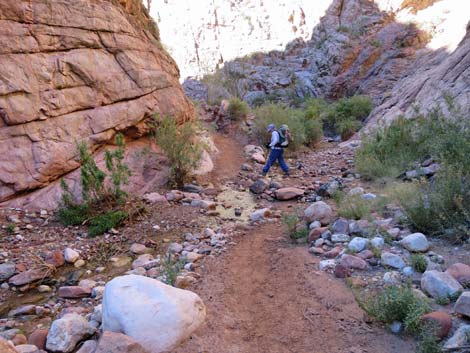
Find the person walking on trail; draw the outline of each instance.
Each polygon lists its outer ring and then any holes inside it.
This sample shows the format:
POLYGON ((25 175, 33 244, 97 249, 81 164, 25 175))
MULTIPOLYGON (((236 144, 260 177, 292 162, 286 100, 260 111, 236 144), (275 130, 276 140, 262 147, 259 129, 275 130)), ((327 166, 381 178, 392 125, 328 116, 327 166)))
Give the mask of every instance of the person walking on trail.
POLYGON ((283 157, 284 149, 288 146, 290 135, 289 130, 287 125, 282 125, 280 129, 276 131, 276 126, 273 124, 269 124, 267 128, 267 132, 271 134, 271 140, 267 147, 271 149, 267 162, 262 171, 263 176, 267 176, 266 175, 271 167, 277 160, 279 163, 281 168, 285 175, 289 175, 289 169, 283 157))

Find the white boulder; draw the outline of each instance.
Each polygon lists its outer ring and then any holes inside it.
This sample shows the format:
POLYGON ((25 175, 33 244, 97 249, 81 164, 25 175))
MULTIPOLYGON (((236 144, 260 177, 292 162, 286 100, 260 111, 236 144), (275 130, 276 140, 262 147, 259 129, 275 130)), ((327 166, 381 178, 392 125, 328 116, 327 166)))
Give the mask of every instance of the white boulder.
POLYGON ((463 291, 463 288, 458 281, 454 279, 451 275, 445 272, 441 272, 436 270, 432 270, 424 272, 424 273, 421 279, 421 286, 424 291, 434 298, 447 298, 453 296, 459 292, 463 291))
POLYGON ((323 201, 319 201, 312 204, 304 210, 304 217, 307 222, 310 223, 314 221, 319 221, 323 226, 327 225, 331 222, 333 214, 331 207, 323 201))
POLYGON ((103 301, 102 330, 123 333, 133 338, 147 350, 153 353, 168 351, 190 336, 203 322, 205 318, 205 307, 202 301, 195 293, 169 286, 159 281, 147 277, 134 275, 128 275, 115 278, 107 283, 103 301))

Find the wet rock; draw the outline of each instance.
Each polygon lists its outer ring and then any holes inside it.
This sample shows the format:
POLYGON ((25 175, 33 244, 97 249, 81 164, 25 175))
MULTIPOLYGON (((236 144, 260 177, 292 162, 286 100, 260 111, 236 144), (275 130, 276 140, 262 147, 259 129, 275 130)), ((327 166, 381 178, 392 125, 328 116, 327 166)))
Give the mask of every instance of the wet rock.
POLYGON ((470 319, 470 292, 465 292, 460 295, 454 307, 455 314, 456 313, 465 316, 469 317, 470 319))
POLYGON ((140 344, 130 337, 120 333, 105 331, 100 338, 97 349, 94 353, 147 353, 150 352, 143 348, 140 344))
POLYGON ((397 269, 401 269, 406 266, 406 264, 402 258, 398 255, 388 252, 383 252, 381 256, 381 262, 383 266, 388 266, 397 269))
POLYGON ((13 285, 16 286, 22 286, 45 278, 48 276, 48 272, 46 270, 42 269, 33 269, 35 270, 30 270, 23 272, 20 273, 14 276, 9 279, 8 283, 13 285))
POLYGON ((424 252, 428 250, 430 246, 430 245, 425 235, 421 233, 414 233, 407 236, 400 241, 400 244, 405 248, 410 251, 415 252, 424 252))
POLYGON ((349 242, 348 247, 349 249, 354 252, 360 252, 364 250, 369 242, 369 240, 365 238, 359 237, 355 237, 349 242))
POLYGON ((463 287, 449 274, 444 272, 440 272, 436 270, 433 270, 424 272, 421 281, 421 286, 424 291, 434 298, 448 298, 463 290, 463 287))
POLYGON ((364 270, 368 267, 367 263, 362 259, 353 255, 345 254, 341 259, 340 264, 347 268, 354 269, 364 270))
POLYGON ((46 342, 48 331, 48 329, 38 329, 34 331, 33 331, 29 337, 28 339, 28 343, 34 345, 39 349, 45 350, 46 348, 46 342))
POLYGON ((452 265, 445 271, 457 280, 462 286, 466 287, 470 287, 470 266, 467 265, 462 263, 457 263, 452 265))
POLYGON ((205 307, 201 299, 194 293, 169 286, 150 278, 139 276, 130 275, 115 278, 107 283, 103 303, 103 330, 127 334, 134 339, 150 352, 159 352, 171 349, 185 339, 202 324, 205 318, 205 307))
POLYGON ((333 233, 349 234, 349 223, 346 219, 342 218, 339 218, 333 223, 332 228, 333 233))
POLYGON ((61 298, 71 299, 75 299, 89 297, 91 294, 91 288, 86 287, 74 286, 67 286, 63 287, 60 287, 58 291, 58 296, 61 298))
POLYGON ((15 271, 15 264, 13 263, 2 263, 4 264, 0 264, 0 282, 8 280, 8 279, 14 275, 15 271))
POLYGON ((290 200, 301 196, 304 194, 304 190, 298 188, 292 187, 285 187, 287 188, 282 188, 275 191, 275 195, 276 199, 281 201, 290 200))
POLYGON ((428 323, 434 326, 437 326, 436 335, 439 339, 445 338, 449 333, 452 327, 452 317, 448 313, 440 311, 435 311, 422 316, 421 319, 423 323, 428 323))
POLYGON ((255 194, 261 194, 266 190, 268 189, 269 185, 269 183, 264 179, 257 179, 250 187, 250 191, 255 194))
POLYGON ((78 260, 80 256, 78 252, 70 248, 66 248, 64 251, 64 257, 66 262, 74 264, 72 263, 74 263, 78 260))
POLYGON ((470 335, 470 325, 461 325, 453 335, 450 339, 447 340, 443 347, 443 348, 448 349, 457 349, 460 347, 466 346, 468 343, 468 338, 470 335))
POLYGON ((312 204, 304 210, 304 217, 306 222, 310 223, 314 221, 318 221, 324 226, 328 225, 331 221, 333 213, 331 207, 321 200, 312 204))
POLYGON ((333 234, 331 237, 331 241, 335 243, 342 242, 348 242, 350 239, 349 235, 345 234, 336 233, 338 234, 333 234))
POLYGON ((53 321, 47 337, 46 349, 55 352, 61 352, 68 353, 74 350, 78 342, 95 333, 95 330, 84 317, 74 313, 70 313, 57 320, 53 321))

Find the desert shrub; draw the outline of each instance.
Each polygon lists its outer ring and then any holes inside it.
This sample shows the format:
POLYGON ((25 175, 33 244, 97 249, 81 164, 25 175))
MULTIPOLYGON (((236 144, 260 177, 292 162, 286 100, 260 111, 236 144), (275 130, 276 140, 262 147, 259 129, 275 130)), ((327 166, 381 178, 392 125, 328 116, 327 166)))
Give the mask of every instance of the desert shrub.
POLYGON ((128 167, 124 162, 125 146, 122 134, 116 134, 115 141, 117 148, 112 151, 105 151, 105 160, 107 173, 98 168, 92 156, 88 151, 87 143, 82 143, 77 145, 81 165, 80 176, 80 182, 82 190, 82 200, 76 200, 74 196, 63 179, 61 180, 62 198, 57 213, 57 217, 60 222, 65 225, 81 225, 87 223, 89 224, 89 234, 93 236, 101 234, 118 225, 128 217, 126 211, 115 211, 111 209, 124 204, 128 194, 122 190, 122 185, 127 184, 131 173, 128 167), (105 187, 105 183, 106 178, 110 179, 111 187, 105 187))
POLYGON ((163 268, 164 282, 169 285, 174 286, 177 277, 181 271, 184 267, 184 263, 181 261, 176 261, 172 259, 171 254, 168 254, 163 262, 163 268))
POLYGON ((421 331, 418 337, 419 342, 416 353, 442 353, 442 350, 438 342, 436 325, 428 324, 421 328, 421 331))
POLYGON ((427 265, 427 261, 425 256, 421 254, 412 254, 410 260, 411 260, 411 264, 414 270, 415 270, 420 273, 424 273, 426 271, 427 265))
POLYGON ((98 215, 91 218, 90 223, 88 234, 91 236, 96 236, 104 233, 115 227, 119 226, 121 223, 127 219, 128 215, 125 211, 109 211, 98 215))
POLYGON ((323 131, 322 124, 321 120, 315 118, 311 118, 305 117, 304 120, 305 137, 305 141, 304 143, 309 146, 313 146, 320 141, 323 135, 323 131))
POLYGON ((303 222, 300 216, 298 215, 299 211, 295 211, 297 212, 282 215, 282 221, 286 228, 286 230, 291 240, 295 242, 300 239, 307 237, 309 232, 307 226, 303 222))
POLYGON ((372 102, 370 98, 366 96, 353 96, 349 98, 343 98, 332 104, 331 104, 324 109, 321 114, 323 120, 325 124, 325 128, 335 134, 340 134, 345 136, 349 136, 355 133, 362 125, 362 121, 368 116, 372 109, 372 102))
POLYGON ((245 117, 249 112, 249 108, 247 103, 237 98, 233 98, 229 100, 229 104, 227 113, 229 118, 232 120, 239 120, 245 117))
POLYGON ((197 166, 202 154, 202 148, 201 144, 195 141, 195 136, 197 131, 195 123, 191 121, 178 125, 176 121, 173 117, 166 117, 162 118, 155 116, 153 127, 153 132, 156 142, 162 149, 170 164, 170 172, 169 183, 179 188, 182 188, 192 172, 197 166))
POLYGON ((375 296, 369 297, 363 300, 361 304, 368 314, 374 317, 378 320, 385 323, 391 323, 395 321, 399 321, 404 323, 405 331, 410 334, 419 334, 421 323, 421 315, 431 312, 431 307, 428 301, 417 296, 409 286, 391 286, 385 288, 375 296))
POLYGON ((353 219, 357 220, 366 218, 370 215, 373 209, 373 200, 366 200, 361 197, 361 195, 346 195, 340 192, 335 194, 334 200, 336 200, 338 207, 338 215, 345 218, 349 219, 353 219))

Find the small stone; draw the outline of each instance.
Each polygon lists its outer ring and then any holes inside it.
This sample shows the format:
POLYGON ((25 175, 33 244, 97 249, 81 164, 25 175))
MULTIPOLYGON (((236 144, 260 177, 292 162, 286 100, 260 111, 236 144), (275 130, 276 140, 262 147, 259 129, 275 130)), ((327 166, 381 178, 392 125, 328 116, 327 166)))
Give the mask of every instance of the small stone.
POLYGON ((195 278, 191 276, 177 276, 174 286, 177 288, 185 289, 190 287, 197 282, 196 278, 195 278))
POLYGON ((34 345, 38 348, 44 350, 46 349, 46 342, 48 331, 48 329, 38 329, 34 331, 33 331, 29 337, 28 339, 28 343, 34 345))
POLYGON ((459 348, 468 344, 468 338, 470 335, 470 325, 461 325, 453 335, 444 345, 443 348, 447 349, 451 349, 454 350, 459 348))
POLYGON ((367 268, 368 266, 366 262, 362 259, 356 256, 345 254, 341 259, 340 264, 347 268, 363 270, 367 268))
POLYGON ((304 210, 304 217, 307 222, 310 223, 314 221, 318 221, 325 226, 329 224, 331 220, 333 213, 332 208, 323 201, 319 201, 312 204, 304 210))
POLYGON ((348 247, 349 249, 354 252, 360 252, 365 249, 369 241, 368 239, 360 237, 355 237, 349 242, 348 247))
POLYGON ((448 298, 454 296, 457 292, 463 291, 463 287, 449 274, 444 272, 440 272, 436 270, 433 270, 424 272, 421 281, 421 286, 428 294, 434 298, 448 298))
POLYGON ((414 233, 407 236, 400 241, 400 244, 405 248, 410 251, 415 252, 424 252, 428 250, 430 246, 430 245, 425 235, 421 233, 414 233))
POLYGON ((470 266, 467 265, 462 263, 457 263, 452 265, 445 271, 457 280, 462 286, 466 287, 470 287, 470 266))
POLYGON ((18 334, 13 337, 12 342, 15 346, 22 345, 27 343, 27 339, 25 335, 21 334, 18 334))
POLYGON ((73 313, 64 315, 61 319, 53 321, 47 337, 46 349, 51 351, 69 353, 73 351, 78 342, 95 333, 95 330, 84 317, 73 313))
POLYGON ((350 239, 349 235, 345 234, 338 233, 331 235, 331 241, 335 243, 340 242, 348 242, 350 239))
POLYGON ((452 327, 452 317, 448 313, 440 311, 436 311, 423 315, 421 318, 422 321, 426 323, 431 323, 437 326, 438 330, 435 332, 438 338, 441 339, 445 338, 449 333, 452 327))
POLYGON ((135 269, 139 267, 144 267, 144 265, 154 259, 154 258, 152 255, 148 254, 141 254, 137 259, 133 261, 132 265, 132 269, 135 269))
POLYGON ((131 245, 130 250, 133 253, 139 255, 147 253, 151 249, 148 249, 145 245, 136 243, 135 243, 131 245))
POLYGON ((37 287, 38 292, 43 293, 51 292, 51 290, 52 290, 50 286, 46 285, 41 285, 37 287))
POLYGON ((149 353, 143 347, 132 338, 121 333, 117 333, 108 331, 105 331, 102 335, 98 343, 95 353, 149 353))
POLYGON ((402 323, 398 321, 395 321, 391 323, 389 327, 391 332, 395 334, 398 334, 402 332, 403 330, 403 325, 402 323))
POLYGON ((335 268, 336 266, 336 262, 334 259, 330 259, 328 260, 324 260, 320 261, 319 265, 319 269, 323 271, 331 270, 335 268))
POLYGON ((332 249, 324 254, 325 257, 331 259, 336 258, 342 251, 343 250, 341 246, 337 246, 332 249))
POLYGON ((465 316, 469 317, 470 319, 470 292, 465 292, 460 295, 454 307, 455 314, 456 313, 465 316))
POLYGON ((406 266, 406 265, 403 259, 398 255, 388 252, 383 252, 381 256, 381 262, 383 266, 388 266, 397 269, 401 269, 406 266))
POLYGON ((285 187, 287 188, 282 188, 275 191, 275 196, 277 200, 284 201, 294 199, 299 197, 303 195, 304 194, 304 190, 298 188, 292 187, 285 187))
POLYGON ((84 266, 85 266, 86 263, 85 260, 81 259, 79 259, 74 263, 74 267, 76 268, 80 268, 84 266))
POLYGON ((88 297, 91 295, 91 288, 86 287, 74 286, 68 286, 64 287, 60 287, 58 291, 58 296, 62 298, 71 299, 83 298, 88 297))
POLYGON ((321 255, 325 252, 322 248, 316 247, 310 247, 308 251, 310 251, 308 252, 314 255, 321 255))
POLYGON ((339 218, 333 223, 332 228, 333 233, 336 233, 349 234, 349 223, 346 219, 342 218, 339 218))
POLYGON ((35 314, 35 305, 30 305, 24 305, 15 309, 11 310, 8 314, 9 317, 13 317, 26 315, 30 315, 35 314))
POLYGON ((327 230, 329 230, 325 227, 323 228, 315 228, 310 231, 308 237, 308 241, 311 242, 316 240, 320 238, 323 233, 327 230))
POLYGON ((266 216, 267 217, 271 215, 271 212, 269 208, 265 208, 254 211, 250 216, 250 220, 254 222, 263 220, 266 216))
POLYGON ((370 250, 367 249, 362 251, 355 255, 358 257, 364 260, 366 260, 374 257, 375 256, 373 252, 370 250))
POLYGON ((45 279, 48 275, 47 271, 43 269, 33 269, 35 270, 30 270, 23 272, 20 273, 10 278, 8 282, 13 285, 16 286, 21 286, 43 279, 45 279))
POLYGON ((152 204, 158 203, 166 205, 167 203, 168 205, 168 201, 165 196, 162 195, 156 192, 152 192, 154 193, 145 194, 144 196, 144 200, 152 204))
POLYGON ((169 252, 174 254, 181 253, 183 249, 183 246, 181 244, 174 242, 169 245, 168 250, 169 252))
MULTIPOLYGON (((80 348, 76 353, 95 353, 97 346, 97 341, 92 340, 88 340, 84 342, 80 348)), ((111 353, 114 351, 109 351, 109 353, 111 353)))
POLYGON ((373 200, 377 198, 377 196, 375 194, 371 193, 367 193, 362 195, 361 194, 362 199, 367 200, 373 200))
POLYGON ((64 255, 63 252, 56 250, 58 251, 54 251, 48 254, 45 259, 45 262, 57 268, 63 266, 65 263, 64 255))
POLYGON ((4 264, 0 264, 0 282, 7 280, 14 275, 16 268, 14 263, 2 263, 4 264))
POLYGON ((6 340, 0 337, 0 352, 3 353, 18 353, 10 343, 6 340))
POLYGON ((380 250, 383 248, 385 243, 383 238, 379 237, 373 237, 375 238, 371 239, 370 243, 373 248, 380 250))
POLYGON ((204 256, 198 253, 192 252, 188 252, 185 257, 188 262, 193 263, 197 262, 199 260, 204 257, 204 256))
POLYGON ((97 285, 97 282, 93 280, 89 279, 84 279, 80 281, 78 285, 81 287, 88 288, 92 289, 93 288, 97 285))
POLYGON ((132 261, 132 258, 131 258, 127 256, 116 256, 111 258, 110 258, 109 262, 110 261, 113 267, 118 268, 124 267, 129 265, 132 261))
POLYGON ((103 286, 97 286, 93 288, 91 293, 91 297, 97 299, 101 299, 103 296, 105 287, 103 286))
POLYGON ((340 264, 336 266, 334 272, 335 277, 340 278, 345 278, 350 277, 351 274, 349 269, 345 266, 341 264, 340 264))
POLYGON ((269 183, 264 179, 257 179, 250 187, 250 191, 255 194, 261 194, 269 187, 269 183))
POLYGON ((310 222, 309 229, 311 230, 316 229, 321 227, 321 223, 319 221, 315 221, 311 223, 310 222))
POLYGON ((385 284, 390 285, 397 285, 401 283, 401 278, 400 273, 399 273, 395 271, 390 271, 392 272, 386 272, 383 277, 383 280, 385 284))
POLYGON ((402 270, 402 272, 405 276, 409 277, 413 277, 416 273, 414 269, 410 266, 405 266, 402 270))
POLYGON ((34 345, 26 344, 23 344, 15 346, 15 348, 18 353, 39 353, 39 348, 34 345))
POLYGON ((74 263, 78 260, 80 256, 78 252, 70 248, 66 248, 64 251, 64 258, 66 262, 70 263, 74 263))

